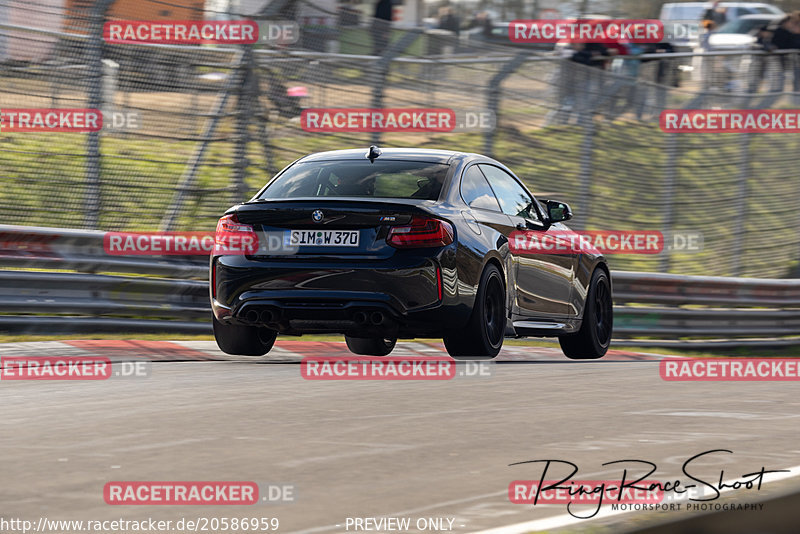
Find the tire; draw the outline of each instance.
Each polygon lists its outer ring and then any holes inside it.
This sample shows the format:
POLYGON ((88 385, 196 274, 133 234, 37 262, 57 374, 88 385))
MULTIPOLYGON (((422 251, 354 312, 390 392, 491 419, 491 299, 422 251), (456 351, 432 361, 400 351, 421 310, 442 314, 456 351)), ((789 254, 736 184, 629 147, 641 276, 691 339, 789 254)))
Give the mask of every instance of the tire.
POLYGON ((560 336, 559 341, 563 352, 568 358, 578 360, 598 359, 604 356, 609 348, 613 329, 613 308, 610 279, 605 271, 599 268, 594 271, 587 296, 581 328, 577 333, 560 336))
POLYGON ((454 358, 462 360, 477 359, 490 359, 496 357, 502 347, 506 326, 506 306, 505 287, 500 270, 496 266, 489 264, 482 274, 474 306, 466 327, 462 330, 448 332, 442 337, 448 353, 454 358))
POLYGON ((267 354, 271 350, 277 336, 277 332, 268 328, 240 325, 224 324, 213 317, 213 331, 218 346, 223 352, 233 355, 259 356, 267 354))
POLYGON ((348 349, 353 353, 358 355, 385 356, 392 352, 396 343, 396 339, 369 337, 371 338, 363 338, 348 336, 346 334, 345 339, 348 349))

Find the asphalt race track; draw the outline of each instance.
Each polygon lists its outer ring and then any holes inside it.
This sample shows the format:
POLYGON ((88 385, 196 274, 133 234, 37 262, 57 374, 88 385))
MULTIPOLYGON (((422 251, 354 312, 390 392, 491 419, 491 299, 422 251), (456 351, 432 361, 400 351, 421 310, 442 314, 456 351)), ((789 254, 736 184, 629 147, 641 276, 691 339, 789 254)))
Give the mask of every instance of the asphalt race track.
MULTIPOLYGON (((689 481, 680 468, 692 456, 714 449, 730 449, 734 454, 714 453, 693 471, 706 481, 736 480, 763 468, 791 472, 764 475, 762 488, 726 492, 718 502, 746 504, 800 487, 800 396, 797 382, 666 382, 659 377, 659 355, 613 351, 603 361, 570 362, 555 348, 507 347, 487 376, 460 376, 448 381, 312 381, 301 378, 299 360, 306 355, 348 355, 343 343, 279 341, 269 358, 232 358, 217 352, 214 342, 85 341, 0 344, 0 357, 99 355, 117 361, 152 361, 148 376, 91 381, 0 381, 2 482, 0 493, 4 517, 90 520, 151 518, 169 520, 221 517, 277 517, 281 532, 357 532, 353 518, 410 517, 412 527, 420 519, 441 519, 443 528, 426 527, 427 532, 527 532, 548 530, 616 532, 658 520, 675 520, 697 512, 639 510, 580 519, 568 515, 565 504, 511 504, 507 488, 514 479, 539 479, 543 464, 508 465, 538 459, 564 459, 580 466, 576 480, 620 478, 620 467, 600 464, 621 459, 651 460, 658 468, 648 479, 689 481), (255 481, 261 489, 272 485, 293 487, 294 501, 243 506, 108 505, 102 491, 109 481, 255 481)), ((441 345, 401 343, 392 355, 442 355, 441 345)), ((769 514, 768 507, 750 514, 769 514)))

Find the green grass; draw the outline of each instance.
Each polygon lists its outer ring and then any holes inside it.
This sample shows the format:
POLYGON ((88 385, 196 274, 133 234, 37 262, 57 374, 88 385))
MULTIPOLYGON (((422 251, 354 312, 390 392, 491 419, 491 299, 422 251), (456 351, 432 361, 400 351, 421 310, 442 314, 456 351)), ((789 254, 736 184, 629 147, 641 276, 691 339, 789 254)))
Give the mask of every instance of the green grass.
MULTIPOLYGON (((344 28, 340 31, 339 38, 339 53, 343 54, 362 55, 368 55, 372 54, 372 40, 369 28, 362 28, 344 28)), ((409 47, 404 50, 402 55, 419 56, 424 54, 426 45, 426 38, 420 35, 409 47)), ((395 30, 391 30, 391 35, 390 40, 393 42, 401 38, 407 31, 395 30)))

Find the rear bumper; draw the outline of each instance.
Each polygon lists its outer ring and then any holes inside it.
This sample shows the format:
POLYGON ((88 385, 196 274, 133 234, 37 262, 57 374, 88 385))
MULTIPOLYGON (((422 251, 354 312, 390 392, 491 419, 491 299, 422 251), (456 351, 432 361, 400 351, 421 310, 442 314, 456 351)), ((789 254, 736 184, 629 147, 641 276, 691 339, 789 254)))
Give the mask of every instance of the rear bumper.
POLYGON ((227 320, 241 324, 265 326, 286 334, 339 333, 364 337, 377 336, 394 337, 413 336, 428 332, 433 333, 438 332, 440 326, 436 326, 444 308, 439 304, 430 308, 401 314, 387 302, 383 295, 327 295, 312 299, 299 299, 287 294, 271 295, 267 298, 254 297, 243 301, 237 308, 228 311, 227 320))
POLYGON ((440 333, 444 329, 458 327, 468 320, 468 310, 458 302, 454 251, 446 248, 394 255, 389 266, 386 260, 371 260, 326 262, 294 259, 253 260, 243 256, 222 256, 212 259, 212 266, 215 270, 216 294, 212 299, 212 308, 217 319, 226 322, 265 326, 287 334, 322 333, 342 333, 350 335, 406 337, 440 333), (440 274, 442 298, 439 297, 440 274))

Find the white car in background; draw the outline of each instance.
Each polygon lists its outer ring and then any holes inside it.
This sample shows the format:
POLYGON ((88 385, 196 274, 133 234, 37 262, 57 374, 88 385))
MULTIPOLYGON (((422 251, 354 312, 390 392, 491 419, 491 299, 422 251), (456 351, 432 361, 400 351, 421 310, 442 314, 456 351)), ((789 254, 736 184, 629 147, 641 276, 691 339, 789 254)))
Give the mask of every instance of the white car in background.
POLYGON ((785 15, 762 14, 756 15, 746 15, 725 24, 716 31, 710 34, 708 42, 708 46, 709 50, 746 50, 751 49, 757 43, 757 34, 760 28, 770 24, 779 22, 785 15))
MULTIPOLYGON (((694 50, 699 46, 700 22, 706 10, 712 7, 712 2, 673 2, 663 4, 659 18, 664 25, 665 31, 665 38, 678 52, 686 52, 694 50)), ((756 15, 773 15, 777 16, 786 14, 779 8, 766 3, 752 2, 721 2, 721 6, 726 8, 726 14, 728 22, 734 21, 745 16, 756 15)))
MULTIPOLYGON (((723 25, 716 31, 709 35, 707 49, 709 51, 743 51, 752 50, 756 45, 759 31, 762 27, 779 22, 786 15, 761 15, 746 15, 723 25)), ((706 76, 712 76, 712 85, 729 90, 743 89, 742 84, 753 60, 752 55, 743 54, 703 58, 710 62, 706 67, 706 76)))

